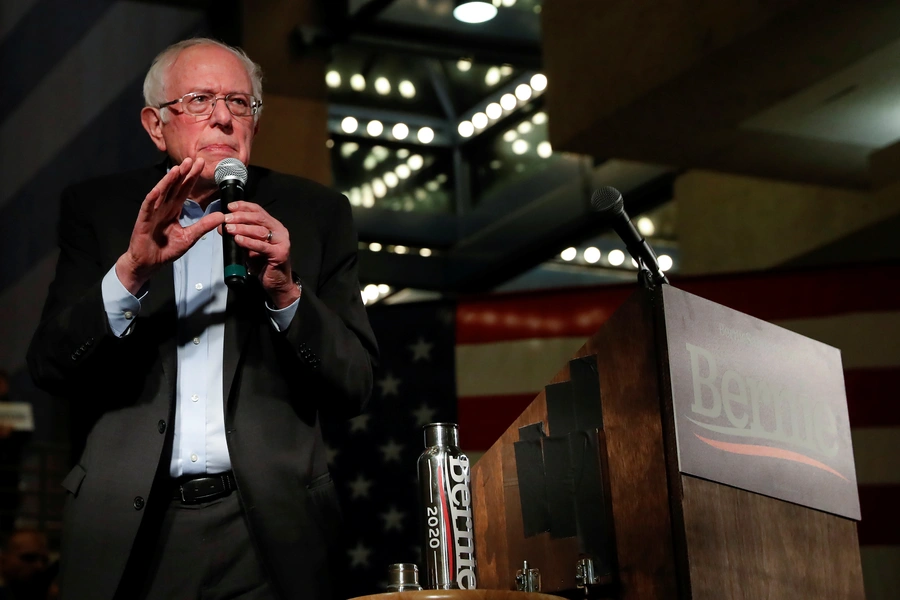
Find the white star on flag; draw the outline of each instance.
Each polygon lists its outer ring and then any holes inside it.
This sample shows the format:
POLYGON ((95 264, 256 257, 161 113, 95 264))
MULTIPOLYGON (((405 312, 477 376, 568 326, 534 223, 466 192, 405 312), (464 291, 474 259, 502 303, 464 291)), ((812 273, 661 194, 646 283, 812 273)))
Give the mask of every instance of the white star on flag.
POLYGON ((417 409, 411 413, 416 417, 416 423, 420 427, 433 422, 434 416, 437 411, 424 403, 417 409))
POLYGON ((376 382, 381 388, 381 396, 398 395, 399 391, 399 386, 401 379, 395 378, 389 371, 385 378, 376 382))
POLYGON ((407 347, 413 352, 412 362, 417 362, 421 359, 428 361, 430 360, 430 353, 434 345, 434 344, 426 342, 423 337, 419 337, 416 343, 407 347))
POLYGON ((384 530, 389 531, 393 530, 402 531, 402 520, 405 515, 393 506, 391 506, 389 511, 380 515, 384 522, 384 530))
POLYGON ((387 444, 380 446, 380 449, 383 454, 383 458, 384 462, 396 461, 400 461, 400 454, 404 446, 396 443, 393 439, 389 439, 387 444))
POLYGON ((370 418, 370 414, 361 414, 349 420, 350 428, 350 432, 362 431, 366 431, 368 422, 370 418))
POLYGON ((351 495, 352 499, 365 498, 369 497, 369 490, 373 483, 371 480, 367 479, 361 474, 353 481, 349 482, 349 486, 351 490, 351 495))
POLYGON ((354 548, 347 550, 351 560, 351 567, 368 567, 368 558, 371 553, 370 549, 361 542, 354 548))

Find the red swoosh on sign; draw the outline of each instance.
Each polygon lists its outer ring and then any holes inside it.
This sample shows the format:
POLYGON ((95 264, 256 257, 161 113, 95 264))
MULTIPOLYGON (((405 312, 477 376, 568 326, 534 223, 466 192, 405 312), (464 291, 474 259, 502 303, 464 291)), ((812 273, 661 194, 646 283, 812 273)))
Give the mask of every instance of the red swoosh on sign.
POLYGON ((709 445, 727 452, 738 454, 747 455, 768 457, 802 463, 828 472, 848 481, 844 476, 827 465, 799 453, 791 451, 767 446, 733 443, 717 441, 708 439, 695 433, 694 435, 709 445))

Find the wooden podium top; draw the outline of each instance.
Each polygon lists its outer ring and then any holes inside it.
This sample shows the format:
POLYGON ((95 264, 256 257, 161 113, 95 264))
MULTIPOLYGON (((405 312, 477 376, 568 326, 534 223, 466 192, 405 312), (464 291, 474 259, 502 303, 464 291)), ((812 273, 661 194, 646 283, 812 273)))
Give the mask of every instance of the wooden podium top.
POLYGON ((356 598, 350 600, 560 600, 559 597, 540 593, 487 589, 477 589, 475 590, 427 590, 376 594, 356 598))

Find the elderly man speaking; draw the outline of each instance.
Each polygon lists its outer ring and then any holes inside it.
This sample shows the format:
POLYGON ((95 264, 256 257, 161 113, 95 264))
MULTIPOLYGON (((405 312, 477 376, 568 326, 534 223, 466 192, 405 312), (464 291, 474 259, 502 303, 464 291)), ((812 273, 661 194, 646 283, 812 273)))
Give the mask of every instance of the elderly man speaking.
POLYGON ((355 232, 347 199, 311 181, 250 166, 245 199, 222 207, 214 175, 217 164, 228 157, 248 165, 263 103, 260 70, 242 51, 208 39, 190 39, 167 48, 154 61, 146 77, 141 121, 153 142, 168 158, 158 166, 77 184, 64 191, 59 232, 60 256, 42 318, 27 354, 31 375, 40 387, 71 399, 73 412, 88 416, 89 429, 83 454, 62 484, 68 493, 64 514, 61 578, 63 599, 323 599, 335 596, 332 580, 340 518, 320 430, 320 418, 346 418, 357 414, 370 397, 377 346, 359 294, 355 232), (222 227, 247 254, 248 282, 239 289, 229 289, 224 282, 222 227))

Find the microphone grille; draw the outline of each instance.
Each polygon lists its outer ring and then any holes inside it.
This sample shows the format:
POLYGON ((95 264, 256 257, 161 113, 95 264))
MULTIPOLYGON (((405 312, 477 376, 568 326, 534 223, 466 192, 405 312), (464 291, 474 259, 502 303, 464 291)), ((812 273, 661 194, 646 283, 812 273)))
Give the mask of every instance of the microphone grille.
POLYGON ((611 215, 624 214, 624 203, 622 195, 616 188, 609 186, 604 186, 596 190, 592 196, 591 201, 591 207, 593 211, 600 213, 611 215))
POLYGON ((248 171, 245 165, 239 160, 235 158, 225 158, 218 163, 215 170, 214 176, 217 185, 221 185, 224 181, 231 179, 235 179, 239 181, 241 185, 246 185, 248 177, 248 171))

